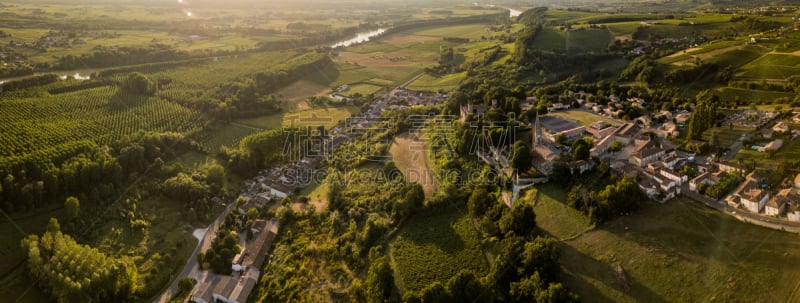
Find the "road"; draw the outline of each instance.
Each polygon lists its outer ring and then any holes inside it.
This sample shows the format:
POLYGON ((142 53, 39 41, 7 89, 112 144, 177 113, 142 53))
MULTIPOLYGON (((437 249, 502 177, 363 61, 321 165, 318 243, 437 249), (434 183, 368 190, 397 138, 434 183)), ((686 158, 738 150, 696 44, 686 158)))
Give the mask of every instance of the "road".
POLYGON ((759 215, 740 209, 732 207, 726 203, 725 199, 719 200, 715 200, 709 197, 690 191, 687 184, 684 184, 681 189, 681 193, 694 200, 721 211, 736 218, 740 221, 773 229, 796 233, 800 234, 800 222, 793 222, 759 215))
POLYGON ((219 225, 223 222, 225 217, 234 207, 236 203, 232 203, 225 208, 225 209, 208 227, 202 238, 198 243, 195 249, 185 265, 184 268, 178 276, 174 278, 173 282, 170 285, 162 294, 154 299, 153 302, 162 303, 168 302, 179 290, 178 284, 181 278, 186 277, 199 270, 197 259, 198 253, 209 246, 218 229, 219 225))

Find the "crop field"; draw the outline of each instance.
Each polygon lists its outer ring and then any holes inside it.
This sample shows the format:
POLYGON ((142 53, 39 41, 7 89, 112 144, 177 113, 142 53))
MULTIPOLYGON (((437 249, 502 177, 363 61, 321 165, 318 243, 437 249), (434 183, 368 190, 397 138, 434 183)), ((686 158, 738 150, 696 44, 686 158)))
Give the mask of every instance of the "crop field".
POLYGON ((414 90, 428 91, 451 90, 456 88, 462 80, 466 78, 466 72, 462 72, 460 73, 450 74, 442 76, 433 76, 429 74, 426 74, 416 80, 406 87, 409 89, 414 90))
POLYGON ((435 181, 427 162, 428 158, 426 150, 424 146, 424 142, 408 134, 403 134, 395 137, 394 141, 390 147, 389 151, 395 164, 403 173, 407 181, 420 184, 422 187, 426 197, 431 197, 436 190, 435 181))
POLYGON ((421 36, 440 37, 447 37, 466 38, 472 40, 480 40, 482 36, 487 36, 487 24, 477 23, 475 24, 468 24, 428 28, 409 31, 410 34, 421 36))
POLYGON ((553 116, 560 117, 575 121, 584 126, 588 126, 592 123, 599 121, 603 121, 607 124, 612 125, 620 125, 621 122, 613 119, 595 114, 594 113, 582 110, 568 110, 566 111, 558 111, 551 113, 546 114, 549 116, 553 116))
POLYGON ((371 94, 383 89, 383 87, 371 84, 365 83, 356 83, 358 84, 351 85, 349 89, 341 94, 348 96, 353 96, 357 94, 364 96, 371 94))
MULTIPOLYGON (((565 284, 583 297, 596 302, 671 302, 694 301, 729 301, 734 300, 787 302, 792 301, 800 268, 785 265, 800 262, 800 245, 794 240, 798 236, 747 224, 690 200, 679 198, 662 205, 648 202, 642 210, 602 225, 573 239, 562 242, 561 262, 565 284), (775 290, 767 293, 760 290, 766 287, 775 290), (624 273, 623 277, 616 273, 619 267, 624 273)), ((574 219, 574 210, 562 207, 547 207, 537 204, 537 225, 549 233, 563 237, 572 234, 581 221, 574 219)), ((565 193, 551 194, 554 199, 563 199, 565 193)))
POLYGON ((718 89, 715 94, 717 94, 723 101, 733 100, 737 97, 745 104, 754 103, 769 103, 778 98, 788 97, 789 98, 793 98, 794 94, 786 92, 765 91, 759 90, 739 89, 741 88, 723 87, 725 88, 718 89))
POLYGON ((785 79, 795 75, 800 75, 800 56, 784 54, 767 54, 744 66, 738 76, 742 78, 755 79, 785 79))
POLYGON ((283 126, 285 127, 294 126, 300 127, 305 126, 324 126, 327 128, 332 128, 341 120, 345 119, 360 112, 360 108, 353 106, 345 106, 341 107, 336 107, 316 108, 276 114, 253 118, 243 118, 236 121, 243 126, 264 129, 274 129, 283 126))
POLYGON ((395 239, 390 245, 390 252, 395 274, 395 281, 401 291, 418 291, 436 281, 445 282, 460 271, 465 269, 474 271, 478 276, 484 275, 488 269, 487 260, 481 249, 479 235, 466 212, 453 209, 433 214, 417 215, 408 220, 395 239))
POLYGON ((290 108, 295 109, 307 109, 309 105, 305 102, 308 97, 323 95, 330 90, 328 87, 313 81, 301 79, 276 92, 276 95, 290 104, 290 108))
POLYGON ((566 33, 566 47, 569 53, 575 54, 579 53, 592 52, 599 53, 604 51, 607 47, 609 43, 613 41, 613 38, 610 32, 606 29, 582 29, 571 31, 566 33))
POLYGON ((108 144, 127 136, 143 131, 170 131, 186 133, 198 130, 204 126, 206 119, 202 114, 159 98, 128 94, 115 87, 104 86, 89 89, 36 98, 14 99, 0 102, 0 156, 8 156, 24 154, 43 148, 78 140, 89 139, 101 144, 108 144))
POLYGON ((549 27, 544 27, 534 40, 532 47, 537 48, 543 50, 551 50, 562 51, 566 49, 566 33, 555 28, 549 27))
POLYGON ((231 148, 235 148, 239 146, 239 142, 245 137, 259 131, 257 128, 249 127, 245 125, 230 123, 232 124, 223 125, 220 123, 204 130, 199 140, 202 146, 205 150, 213 155, 218 154, 222 149, 222 145, 231 148))

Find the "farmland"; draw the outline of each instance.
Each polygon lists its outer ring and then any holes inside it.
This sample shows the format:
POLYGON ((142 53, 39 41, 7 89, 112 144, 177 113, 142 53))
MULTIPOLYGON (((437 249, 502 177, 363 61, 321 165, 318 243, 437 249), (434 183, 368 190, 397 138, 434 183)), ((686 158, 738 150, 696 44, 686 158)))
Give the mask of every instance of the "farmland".
MULTIPOLYGON (((770 300, 787 301, 792 296, 793 280, 800 272, 783 265, 799 261, 800 247, 792 240, 795 236, 778 231, 769 230, 743 223, 686 199, 675 199, 663 205, 648 202, 643 210, 600 226, 576 238, 562 242, 563 249, 562 266, 566 283, 583 297, 602 302, 663 302, 701 299, 710 301, 738 299, 760 301, 765 294, 756 289, 774 284, 780 291, 769 293, 770 300), (614 273, 618 265, 625 271, 628 280, 624 283, 614 273)), ((581 229, 575 226, 586 226, 572 209, 556 203, 565 196, 550 184, 541 188, 536 204, 537 224, 547 232, 562 238, 573 235, 581 229)))
POLYGON ((743 67, 739 76, 743 78, 758 79, 785 79, 795 75, 800 75, 800 56, 783 54, 777 54, 769 53, 753 61, 749 64, 743 67))
POLYGON ((316 126, 321 125, 330 128, 336 125, 338 120, 343 120, 359 112, 359 108, 352 106, 347 106, 343 107, 333 107, 309 109, 277 114, 268 115, 254 118, 246 118, 236 121, 246 127, 250 127, 262 129, 275 129, 284 126, 295 126, 299 127, 306 126, 316 126))
POLYGON ((393 160, 398 168, 402 171, 408 181, 420 184, 428 198, 436 191, 436 185, 431 171, 428 166, 428 156, 425 150, 423 141, 409 134, 404 134, 396 137, 389 150, 393 160))
POLYGON ((402 290, 418 291, 435 281, 445 282, 451 277, 463 269, 471 270, 480 275, 484 274, 488 269, 487 261, 482 251, 479 236, 469 217, 455 209, 451 209, 437 214, 415 216, 405 224, 389 247, 394 266, 394 270, 398 287, 402 290))

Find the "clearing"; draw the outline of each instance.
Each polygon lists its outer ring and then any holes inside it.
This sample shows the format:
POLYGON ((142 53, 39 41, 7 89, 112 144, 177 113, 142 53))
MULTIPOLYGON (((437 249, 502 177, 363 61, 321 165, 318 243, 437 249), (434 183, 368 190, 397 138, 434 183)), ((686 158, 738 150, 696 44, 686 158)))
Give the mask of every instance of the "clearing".
POLYGON ((408 182, 420 184, 423 188, 426 198, 432 196, 436 189, 435 182, 431 171, 427 163, 428 159, 426 149, 423 141, 416 136, 406 133, 396 136, 389 150, 395 164, 403 173, 408 182))
POLYGON ((619 121, 606 117, 595 114, 594 113, 582 110, 568 110, 566 111, 558 111, 547 114, 547 116, 555 116, 564 118, 575 121, 584 126, 587 126, 595 122, 599 121, 603 121, 607 124, 612 125, 618 125, 623 124, 619 121))
POLYGON ((309 108, 308 104, 305 102, 307 98, 314 96, 320 96, 325 94, 331 90, 328 87, 313 81, 303 79, 294 82, 288 86, 276 92, 276 95, 287 102, 294 109, 303 110, 309 108))

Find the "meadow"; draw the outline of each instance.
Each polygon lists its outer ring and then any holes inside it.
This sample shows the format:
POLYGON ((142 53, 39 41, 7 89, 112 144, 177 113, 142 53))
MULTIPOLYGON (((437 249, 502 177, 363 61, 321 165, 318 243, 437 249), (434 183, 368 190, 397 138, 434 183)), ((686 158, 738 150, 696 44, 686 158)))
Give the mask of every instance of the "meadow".
POLYGON ((568 110, 564 111, 558 111, 546 114, 549 115, 561 117, 575 121, 582 125, 587 126, 593 123, 598 121, 602 121, 609 125, 619 125, 622 123, 618 120, 612 119, 607 117, 601 116, 591 112, 582 110, 568 110))
POLYGON ((332 128, 341 120, 345 119, 360 112, 360 108, 353 106, 344 106, 342 107, 334 107, 316 108, 275 114, 252 118, 248 118, 238 119, 236 122, 245 127, 257 128, 262 130, 273 129, 283 127, 323 126, 327 128, 332 128))
POLYGON ((478 233, 465 210, 451 209, 433 214, 417 215, 408 220, 391 243, 389 250, 394 271, 396 285, 402 291, 419 291, 435 281, 439 281, 443 283, 462 270, 471 270, 479 276, 485 275, 489 267, 486 257, 482 251, 478 233))
POLYGON ((436 190, 435 180, 428 164, 428 156, 423 141, 409 134, 402 134, 395 137, 389 149, 389 151, 395 164, 403 173, 407 181, 420 184, 422 187, 426 197, 432 196, 436 190))
POLYGON ((572 209, 562 205, 566 193, 552 185, 539 186, 539 197, 536 201, 537 225, 545 231, 560 238, 571 237, 562 241, 562 276, 566 285, 580 294, 582 298, 590 298, 595 302, 619 302, 750 301, 793 301, 795 282, 800 273, 800 268, 786 265, 800 262, 800 248, 795 235, 750 225, 685 198, 674 199, 664 204, 647 202, 642 210, 601 225, 574 238, 575 232, 588 225, 572 209), (765 287, 773 290, 764 293, 765 287))
POLYGON ((738 97, 743 104, 758 103, 772 103, 775 99, 787 97, 792 98, 794 94, 786 92, 781 92, 757 90, 752 90, 728 87, 724 87, 716 90, 715 94, 719 96, 721 100, 730 101, 728 100, 733 100, 738 97))

